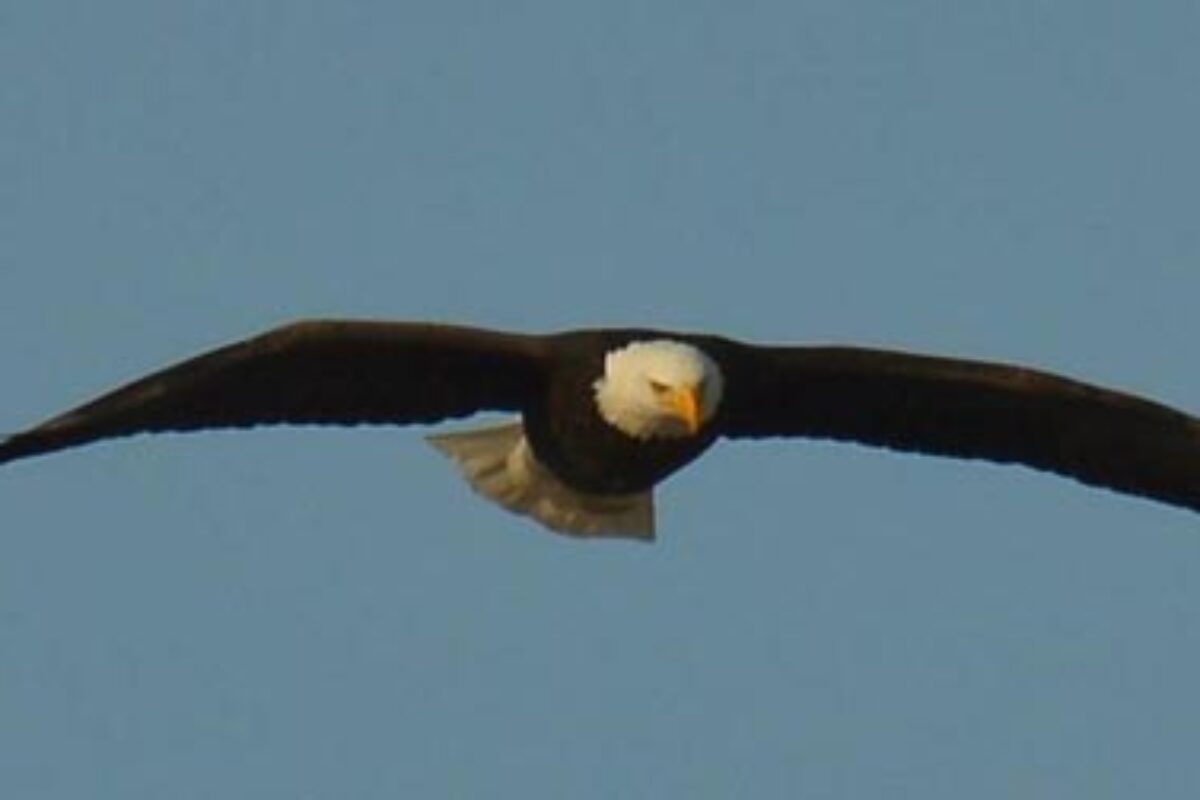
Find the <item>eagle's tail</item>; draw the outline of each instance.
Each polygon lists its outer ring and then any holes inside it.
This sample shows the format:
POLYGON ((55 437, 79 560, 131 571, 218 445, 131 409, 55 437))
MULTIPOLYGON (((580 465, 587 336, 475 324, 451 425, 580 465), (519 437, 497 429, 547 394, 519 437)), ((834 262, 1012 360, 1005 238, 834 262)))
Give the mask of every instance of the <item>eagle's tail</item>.
POLYGON ((652 491, 628 495, 599 495, 583 493, 566 486, 537 461, 525 438, 522 423, 516 422, 486 428, 437 434, 426 437, 433 446, 454 461, 475 491, 509 510, 535 518, 550 529, 570 536, 624 538, 650 540, 654 539, 654 516, 652 491))

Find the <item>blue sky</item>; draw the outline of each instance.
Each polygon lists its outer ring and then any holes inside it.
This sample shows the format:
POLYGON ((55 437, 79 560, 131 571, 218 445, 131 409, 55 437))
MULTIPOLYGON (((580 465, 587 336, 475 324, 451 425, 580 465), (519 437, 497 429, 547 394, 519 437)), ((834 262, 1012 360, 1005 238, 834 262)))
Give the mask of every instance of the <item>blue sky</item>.
MULTIPOLYGON (((1191 2, 817 2, 213 3, 206 2, 10 3, 0 21, 0 279, 0 429, 16 429, 156 366, 292 318, 314 315, 446 320, 531 330, 624 323, 687 327, 764 341, 853 342, 1031 363, 1200 410, 1197 189, 1200 184, 1200 7, 1191 2)), ((724 445, 662 487, 656 545, 564 541, 476 499, 415 430, 286 430, 137 439, 5 467, 0 484, 0 794, 28 799, 73 798, 667 797, 1192 798, 1199 789, 1200 541, 1196 515, 1025 471, 803 442, 724 445)))

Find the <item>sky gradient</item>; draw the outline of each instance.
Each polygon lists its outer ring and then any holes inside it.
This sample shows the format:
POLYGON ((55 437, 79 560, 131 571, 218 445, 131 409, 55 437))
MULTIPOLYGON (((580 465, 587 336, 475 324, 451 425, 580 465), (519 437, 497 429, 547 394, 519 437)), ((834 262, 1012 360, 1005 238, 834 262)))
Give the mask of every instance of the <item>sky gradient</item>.
MULTIPOLYGON (((644 324, 712 331, 756 341, 858 343, 1026 363, 1142 393, 1200 413, 1199 47, 1196 2, 716 2, 212 3, 208 2, 12 3, 0 21, 0 430, 16 430, 147 370, 290 319, 315 315, 441 320, 538 331, 599 324, 644 324)), ((287 430, 133 439, 4 467, 0 485, 0 795, 17 798, 665 797, 1194 798, 1199 790, 1200 516, 1030 472, 806 442, 725 444, 660 488, 658 543, 582 543, 553 536, 476 498, 415 430, 287 430)))

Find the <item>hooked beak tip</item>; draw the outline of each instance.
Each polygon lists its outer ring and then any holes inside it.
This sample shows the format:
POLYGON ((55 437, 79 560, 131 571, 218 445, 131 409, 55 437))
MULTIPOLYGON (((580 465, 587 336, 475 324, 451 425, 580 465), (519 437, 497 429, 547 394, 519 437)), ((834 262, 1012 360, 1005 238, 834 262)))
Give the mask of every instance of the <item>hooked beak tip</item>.
POLYGON ((674 394, 673 401, 674 409, 684 423, 689 434, 696 434, 704 424, 701 414, 701 400, 698 389, 694 387, 689 387, 678 391, 674 394))

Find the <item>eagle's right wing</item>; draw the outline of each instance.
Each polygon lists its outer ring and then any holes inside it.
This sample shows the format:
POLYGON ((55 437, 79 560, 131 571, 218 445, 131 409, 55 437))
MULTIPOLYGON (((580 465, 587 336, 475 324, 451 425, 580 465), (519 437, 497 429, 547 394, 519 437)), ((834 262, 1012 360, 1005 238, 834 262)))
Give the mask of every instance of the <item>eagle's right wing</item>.
POLYGON ((245 427, 272 424, 324 424, 330 425, 426 423, 485 410, 521 410, 540 385, 544 348, 543 338, 470 328, 416 323, 321 320, 290 324, 198 356, 149 375, 0 442, 0 463, 108 438, 146 432, 245 427))

